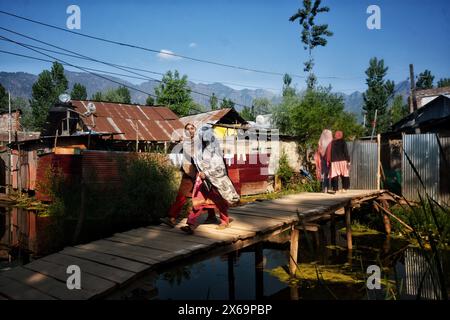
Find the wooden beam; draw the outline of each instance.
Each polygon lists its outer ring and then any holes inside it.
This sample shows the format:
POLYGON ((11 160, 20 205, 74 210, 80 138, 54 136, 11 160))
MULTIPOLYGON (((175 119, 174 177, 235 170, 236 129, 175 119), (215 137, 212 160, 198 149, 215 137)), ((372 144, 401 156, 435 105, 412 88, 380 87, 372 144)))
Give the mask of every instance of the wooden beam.
POLYGON ((348 250, 352 250, 352 239, 351 220, 351 207, 349 206, 348 205, 345 209, 345 214, 346 228, 347 246, 348 250))
POLYGON ((305 223, 305 224, 295 226, 295 229, 306 231, 317 232, 319 230, 320 226, 321 225, 309 223, 305 223))
POLYGON ((297 268, 298 248, 299 236, 299 232, 294 226, 291 230, 290 249, 289 269, 291 275, 295 275, 297 268))
MULTIPOLYGON (((389 217, 384 211, 382 215, 383 217, 383 221, 385 229, 386 234, 389 235, 391 234, 391 222, 389 217)), ((383 199, 384 200, 381 200, 382 205, 384 209, 388 210, 389 209, 389 205, 387 200, 383 199)))

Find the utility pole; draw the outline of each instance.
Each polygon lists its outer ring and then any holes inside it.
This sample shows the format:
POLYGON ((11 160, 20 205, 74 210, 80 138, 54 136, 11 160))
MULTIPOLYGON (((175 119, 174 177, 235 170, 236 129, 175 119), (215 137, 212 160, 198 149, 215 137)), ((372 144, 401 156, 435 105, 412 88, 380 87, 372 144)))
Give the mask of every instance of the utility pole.
POLYGON ((374 136, 377 122, 377 113, 378 109, 376 109, 375 112, 374 120, 372 124, 372 129, 371 138, 370 140, 372 141, 374 136))
MULTIPOLYGON (((13 164, 11 148, 8 148, 8 168, 7 172, 8 172, 6 184, 7 184, 6 189, 6 194, 10 194, 11 193, 12 185, 12 162, 13 164)), ((8 93, 8 143, 11 144, 12 140, 11 134, 12 128, 11 106, 11 96, 9 90, 8 93)))
POLYGON ((413 113, 416 109, 417 111, 417 102, 415 96, 415 81, 413 64, 411 64, 409 65, 410 73, 410 90, 411 92, 409 104, 410 109, 410 113, 413 113))

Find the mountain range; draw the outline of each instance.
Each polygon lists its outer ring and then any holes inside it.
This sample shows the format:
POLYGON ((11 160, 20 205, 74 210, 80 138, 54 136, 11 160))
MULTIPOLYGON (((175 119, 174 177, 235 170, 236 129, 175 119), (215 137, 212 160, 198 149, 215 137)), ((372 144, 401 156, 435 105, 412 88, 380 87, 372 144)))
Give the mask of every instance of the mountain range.
MULTIPOLYGON (((261 89, 247 89, 237 90, 220 83, 215 83, 209 84, 189 82, 189 86, 192 92, 191 95, 194 101, 204 106, 209 106, 209 97, 204 95, 212 95, 213 92, 220 99, 226 98, 230 99, 236 103, 235 107, 239 112, 243 107, 243 105, 251 106, 252 102, 255 98, 266 98, 274 104, 281 102, 281 96, 267 90, 261 89)), ((31 98, 32 88, 33 83, 37 80, 37 75, 23 72, 0 72, 0 83, 15 97, 31 98)), ((99 91, 103 92, 112 88, 116 88, 120 85, 88 73, 79 72, 75 72, 64 70, 69 83, 69 92, 72 88, 74 83, 80 83, 85 86, 89 97, 99 91)), ((356 91, 350 94, 339 93, 344 99, 346 111, 354 113, 360 120, 362 116, 363 95, 360 91, 356 91)), ((140 90, 149 93, 154 94, 154 88, 160 83, 154 80, 146 81, 136 85, 117 77, 105 76, 112 80, 140 90)), ((395 87, 395 93, 403 96, 405 100, 409 93, 409 86, 407 80, 398 83, 395 87)), ((148 94, 134 90, 130 90, 132 103, 144 104, 148 94)))

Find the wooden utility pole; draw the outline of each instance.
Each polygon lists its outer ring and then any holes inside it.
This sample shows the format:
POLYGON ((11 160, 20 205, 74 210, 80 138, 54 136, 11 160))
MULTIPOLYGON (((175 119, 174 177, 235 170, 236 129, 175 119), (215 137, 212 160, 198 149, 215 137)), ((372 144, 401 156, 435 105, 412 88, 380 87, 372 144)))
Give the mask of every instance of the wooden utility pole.
MULTIPOLYGON (((10 194, 12 190, 13 180, 13 175, 12 177, 13 172, 12 167, 13 164, 12 151, 10 147, 8 147, 8 165, 6 187, 6 194, 10 194)), ((11 109, 11 96, 9 91, 8 93, 8 143, 11 144, 12 140, 12 128, 11 109)))
POLYGON ((409 65, 410 73, 410 90, 411 92, 409 101, 410 113, 415 112, 413 111, 417 110, 417 102, 415 96, 415 81, 413 64, 411 64, 409 65))

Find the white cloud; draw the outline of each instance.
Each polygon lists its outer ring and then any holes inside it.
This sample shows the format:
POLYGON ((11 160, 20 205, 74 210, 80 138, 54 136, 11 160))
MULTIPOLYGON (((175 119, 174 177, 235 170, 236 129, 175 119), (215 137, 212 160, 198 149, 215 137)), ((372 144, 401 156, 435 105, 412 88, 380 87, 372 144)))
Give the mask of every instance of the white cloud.
POLYGON ((163 60, 179 60, 182 58, 172 55, 175 53, 171 51, 166 49, 162 49, 158 54, 157 52, 157 57, 163 60))
POLYGON ((194 42, 193 42, 189 44, 189 47, 192 48, 197 47, 197 44, 194 42))

